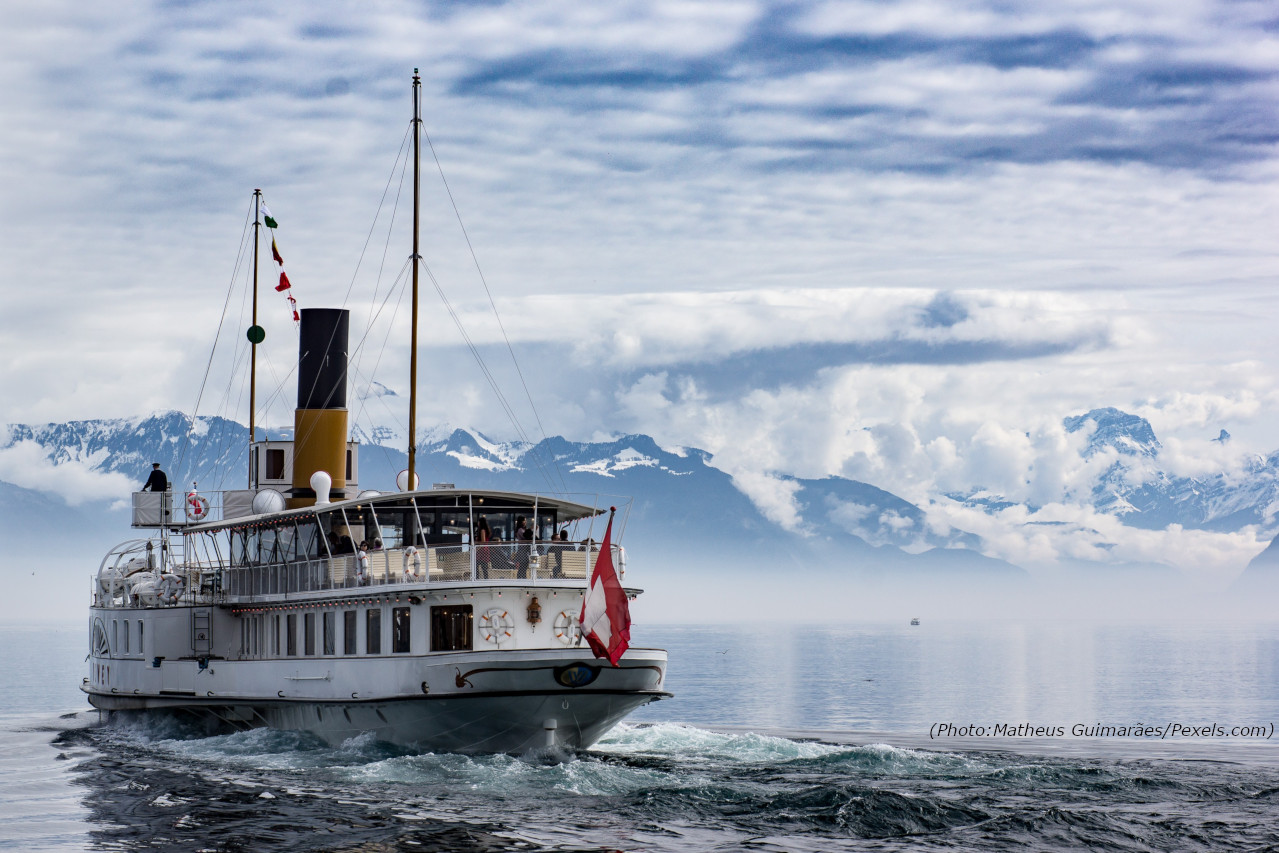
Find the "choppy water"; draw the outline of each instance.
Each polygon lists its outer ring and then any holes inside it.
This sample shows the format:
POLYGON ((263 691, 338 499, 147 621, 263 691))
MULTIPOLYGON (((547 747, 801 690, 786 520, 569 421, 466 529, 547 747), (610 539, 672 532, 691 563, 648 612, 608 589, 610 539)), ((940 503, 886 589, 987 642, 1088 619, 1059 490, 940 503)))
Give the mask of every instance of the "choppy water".
POLYGON ((654 629, 648 639, 670 647, 675 700, 651 706, 588 752, 479 757, 405 753, 363 737, 332 748, 306 735, 264 730, 208 737, 168 720, 146 719, 101 728, 87 712, 60 719, 64 696, 76 708, 83 637, 0 631, 9 648, 36 644, 48 653, 25 664, 0 721, 0 848, 72 850, 780 850, 1258 850, 1279 848, 1279 750, 1274 739, 1183 740, 1010 738, 930 742, 927 722, 940 716, 991 723, 1026 714, 1031 722, 1156 720, 1169 715, 1231 723, 1274 718, 1279 707, 1278 629, 1270 627, 954 626, 916 632, 885 626, 765 637, 749 629, 654 629), (58 667, 75 677, 70 695, 58 667))

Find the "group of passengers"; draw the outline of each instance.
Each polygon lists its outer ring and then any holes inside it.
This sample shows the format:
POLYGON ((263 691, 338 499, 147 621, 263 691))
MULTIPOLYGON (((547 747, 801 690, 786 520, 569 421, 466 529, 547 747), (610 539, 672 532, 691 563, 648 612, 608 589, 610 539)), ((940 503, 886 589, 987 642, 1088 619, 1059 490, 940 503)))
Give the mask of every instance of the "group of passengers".
POLYGON ((476 561, 476 577, 488 579, 496 562, 503 563, 512 562, 518 579, 526 579, 529 574, 530 557, 535 553, 548 556, 548 568, 552 577, 562 577, 562 552, 587 549, 593 546, 593 541, 588 539, 580 543, 570 542, 567 528, 561 529, 548 540, 541 540, 534 551, 534 529, 529 526, 527 516, 517 516, 512 537, 508 540, 503 538, 501 529, 494 531, 485 517, 481 516, 474 522, 472 540, 477 546, 513 542, 516 546, 513 552, 479 546, 476 561))
MULTIPOLYGON (((570 541, 567 528, 562 529, 534 548, 534 532, 525 516, 517 516, 512 539, 504 540, 499 529, 496 536, 486 517, 481 516, 474 522, 472 541, 478 546, 515 543, 514 552, 484 547, 477 548, 476 563, 477 576, 486 579, 490 577, 495 563, 513 565, 518 579, 525 579, 529 576, 530 558, 534 552, 548 557, 546 566, 552 577, 562 577, 562 553, 566 551, 595 550, 599 546, 590 538, 577 542, 570 541)), ((357 547, 349 535, 339 535, 335 530, 330 536, 331 554, 336 555, 356 554, 356 585, 369 584, 370 551, 381 551, 383 547, 382 539, 362 540, 357 547)), ((416 579, 421 569, 421 557, 417 548, 410 544, 403 553, 405 581, 416 579)))

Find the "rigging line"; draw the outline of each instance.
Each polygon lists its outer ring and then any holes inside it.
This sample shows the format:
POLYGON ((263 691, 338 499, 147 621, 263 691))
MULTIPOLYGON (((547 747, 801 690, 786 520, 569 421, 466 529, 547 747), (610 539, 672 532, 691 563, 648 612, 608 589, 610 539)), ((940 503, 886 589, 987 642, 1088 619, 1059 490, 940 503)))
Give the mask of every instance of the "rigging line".
MULTIPOLYGON (((442 169, 442 165, 428 133, 423 125, 422 133, 428 144, 442 181, 480 279, 509 353, 523 387, 543 440, 548 439, 538 411, 534 403, 526 381, 501 318, 463 221, 442 169)), ((551 458, 562 487, 567 491, 567 486, 557 460, 552 452, 551 458)))
MULTIPOLYGON (((225 412, 230 408, 229 404, 231 388, 237 376, 241 376, 240 392, 236 402, 237 409, 244 396, 245 384, 241 371, 245 362, 249 357, 246 349, 240 349, 232 367, 225 393, 227 404, 223 409, 223 420, 231 421, 225 417, 225 412)), ((217 471, 230 452, 232 446, 239 443, 230 432, 226 431, 222 435, 221 443, 215 446, 211 442, 207 442, 205 452, 206 457, 211 451, 217 453, 210 467, 210 474, 217 471)), ((225 476, 225 471, 217 484, 219 490, 223 483, 225 476)))
MULTIPOLYGON (((223 393, 221 407, 221 416, 224 420, 233 421, 231 415, 239 411, 246 392, 247 378, 241 371, 242 364, 251 357, 252 349, 246 339, 241 339, 237 344, 235 352, 233 369, 228 376, 227 386, 223 393), (231 402, 231 391, 237 375, 240 379, 239 394, 233 406, 231 402)), ((224 485, 226 472, 220 466, 227 456, 231 444, 235 443, 234 437, 228 433, 223 433, 222 440, 213 471, 220 471, 219 481, 215 484, 219 490, 224 485)), ((245 321, 249 306, 251 290, 248 280, 248 272, 246 268, 246 280, 243 292, 239 316, 239 327, 245 329, 245 321)))
MULTIPOLYGON (((366 251, 370 242, 396 170, 405 151, 412 127, 411 121, 405 131, 401 145, 394 162, 368 234, 362 249, 342 304, 347 305, 366 251)), ((401 167, 401 179, 400 186, 402 190, 404 167, 401 167)), ((397 190, 396 205, 398 206, 399 193, 397 190)), ((391 224, 393 227, 394 217, 393 212, 391 224)), ((403 159, 407 164, 407 156, 403 159)))
MULTIPOLYGON (((370 306, 375 305, 383 276, 393 231, 394 223, 397 214, 407 169, 408 159, 406 156, 401 167, 400 181, 387 230, 387 234, 374 290, 370 300, 370 306)), ((369 334, 375 319, 370 319, 365 334, 369 334)), ((403 291, 397 305, 397 312, 403 300, 403 291)), ((390 287, 394 288, 400 280, 399 275, 390 287)), ((401 268, 400 277, 404 272, 404 268, 401 268)), ((381 356, 379 353, 379 364, 381 356)))
MULTIPOLYGON (((395 169, 400 163, 411 128, 411 123, 409 129, 406 129, 405 136, 392 168, 375 216, 358 261, 350 283, 342 304, 344 308, 348 301, 356 279, 358 275, 358 270, 363 258, 369 242, 376 228, 377 219, 384 204, 386 195, 389 191, 390 186, 395 174, 395 169)), ((336 325, 332 330, 325 349, 326 352, 331 350, 337 331, 336 325)), ((312 387, 308 390, 307 399, 309 400, 320 378, 321 373, 317 372, 312 383, 312 387)), ((388 247, 394 220, 394 212, 391 222, 388 226, 388 234, 387 241, 388 247)), ((337 389, 329 389, 331 390, 324 401, 326 406, 337 389)), ((311 429, 304 437, 295 436, 295 441, 304 441, 310 437, 311 429)), ((385 263, 385 249, 384 251, 382 266, 379 270, 379 283, 385 263)), ((401 174, 400 189, 402 190, 404 167, 401 167, 401 174)), ((396 202, 397 206, 401 190, 397 190, 396 202)), ((348 373, 350 366, 350 355, 348 351, 348 373)), ((407 164, 407 156, 403 160, 407 164)), ((313 423, 312 430, 317 426, 313 423)))
MULTIPOLYGON (((404 265, 388 290, 381 305, 375 307, 360 339, 352 349, 351 356, 349 360, 357 368, 363 356, 364 346, 378 319, 385 309, 387 304, 399 287, 400 293, 400 299, 397 303, 397 310, 403 299, 403 284, 411 259, 406 259, 404 265)), ((390 323, 388 323, 388 332, 383 341, 383 351, 390 332, 390 323)), ((379 354, 379 364, 381 355, 379 354)))
MULTIPOLYGON (((368 335, 373 321, 366 328, 364 335, 348 355, 348 373, 353 369, 359 369, 354 356, 359 353, 368 335)), ((396 284, 403 280, 405 271, 408 267, 409 261, 406 261, 395 281, 388 290, 382 306, 378 311, 374 318, 380 314, 386 303, 394 293, 396 289, 396 284)), ((295 441, 306 441, 309 437, 318 424, 312 424, 304 436, 295 436, 295 441)), ((319 378, 318 373, 315 381, 318 382, 319 378)), ((403 291, 401 289, 401 300, 403 291)), ((349 385, 349 375, 347 379, 349 385)), ((312 389, 314 391, 314 382, 312 389)))
MULTIPOLYGON (((378 448, 381 452, 385 461, 390 462, 390 453, 393 448, 388 447, 380 443, 375 443, 371 441, 369 446, 378 448)), ((402 429, 406 429, 404 424, 393 411, 390 407, 385 405, 385 398, 379 398, 386 408, 388 413, 398 426, 402 429)), ((376 426, 370 418, 368 422, 370 428, 366 431, 372 440, 373 432, 372 428, 376 426)), ((438 467, 433 462, 425 461, 424 464, 430 467, 432 471, 438 473, 438 467)), ((359 373, 360 378, 365 374, 359 373)), ((361 419, 357 417, 357 422, 361 419)))
MULTIPOLYGON (((240 247, 230 280, 221 317, 209 355, 195 405, 192 412, 186 433, 183 438, 175 470, 175 476, 180 471, 191 442, 191 435, 194 429, 195 422, 207 383, 223 326, 225 322, 231 296, 234 290, 235 282, 246 251, 246 243, 251 212, 246 212, 245 224, 243 229, 240 247)), ((252 210, 251 203, 248 211, 252 210)))
MULTIPOLYGON (((269 406, 279 397, 284 393, 285 388, 285 384, 297 369, 298 365, 295 363, 285 375, 282 379, 277 379, 276 387, 267 400, 266 405, 269 406)), ((273 378, 277 378, 273 364, 268 361, 268 368, 271 372, 273 378)))
MULTIPOLYGON (((386 351, 390 335, 393 330, 392 324, 388 321, 382 344, 373 368, 372 375, 375 376, 379 369, 382 358, 386 351)), ((406 289, 402 285, 403 278, 403 270, 395 282, 399 283, 399 299, 397 300, 395 313, 397 313, 402 305, 406 289)), ((367 401, 367 397, 361 400, 361 404, 356 416, 357 423, 363 414, 367 401)), ((376 317, 370 322, 365 336, 371 333, 376 317)), ((388 298, 396 289, 396 283, 393 283, 388 293, 388 298)), ((354 369, 359 370, 360 365, 357 363, 354 369)), ((360 344, 363 345, 363 339, 360 344)))
MULTIPOLYGON (((520 438, 527 444, 532 445, 500 388, 478 349, 466 331, 460 319, 428 265, 423 262, 423 267, 472 354, 489 383, 520 438)), ((551 489, 555 490, 555 484, 548 471, 537 453, 531 453, 533 461, 551 489)))

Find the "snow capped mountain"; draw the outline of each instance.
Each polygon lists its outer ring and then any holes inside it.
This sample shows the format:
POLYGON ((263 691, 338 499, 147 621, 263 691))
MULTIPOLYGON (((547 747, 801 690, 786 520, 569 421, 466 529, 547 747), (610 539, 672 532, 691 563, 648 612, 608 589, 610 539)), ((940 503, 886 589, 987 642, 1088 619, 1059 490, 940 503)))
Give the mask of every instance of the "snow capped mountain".
MULTIPOLYGON (((949 499, 1007 525, 1021 523, 1026 538, 1052 531, 1077 546, 1070 558, 1105 563, 1120 531, 1181 529, 1228 533, 1247 530, 1269 539, 1279 533, 1279 453, 1242 460, 1231 469, 1192 478, 1171 473, 1164 466, 1165 449, 1147 420, 1109 407, 1064 419, 1064 430, 1080 439, 1074 449, 1100 473, 1071 487, 1064 499, 1116 520, 1109 528, 1098 529, 1096 520, 1049 514, 988 490, 937 498, 931 510, 867 483, 836 477, 810 479, 774 474, 794 513, 784 524, 754 503, 709 454, 693 448, 665 448, 646 435, 623 435, 606 441, 574 442, 558 436, 535 442, 501 442, 471 430, 435 428, 419 446, 418 470, 421 483, 564 494, 587 504, 622 506, 628 544, 640 545, 672 566, 702 563, 746 568, 816 563, 838 572, 865 569, 1007 572, 1015 567, 980 555, 991 550, 979 536, 941 521, 934 510, 949 499)), ((0 478, 26 491, 4 504, 0 527, 17 539, 42 528, 50 499, 83 531, 103 529, 93 520, 110 515, 121 530, 126 493, 141 486, 152 462, 159 462, 179 489, 196 482, 204 490, 243 488, 247 478, 247 428, 227 419, 166 412, 139 418, 12 426, 0 434, 0 478)), ((407 465, 407 453, 376 429, 352 432, 361 443, 359 481, 361 488, 388 488, 407 465)), ((969 515, 953 522, 986 533, 969 515)), ((270 430, 273 436, 287 437, 288 430, 270 430)))
POLYGON ((1162 529, 1173 523, 1192 529, 1231 531, 1250 525, 1259 526, 1268 537, 1279 532, 1274 512, 1279 508, 1279 453, 1247 460, 1239 472, 1222 471, 1202 477, 1173 476, 1159 467, 1159 454, 1162 448, 1147 420, 1109 407, 1064 420, 1067 430, 1073 432, 1095 424, 1084 455, 1091 456, 1109 447, 1117 456, 1093 490, 1093 505, 1101 511, 1121 516, 1126 524, 1145 529, 1162 529))
MULTIPOLYGON (((1148 420, 1113 408, 1101 408, 1064 419, 1063 425, 1068 434, 1083 434, 1086 438, 1081 454, 1083 460, 1110 462, 1085 486, 1082 495, 1069 491, 1058 498, 1064 503, 1084 504, 1121 522, 1124 527, 1142 530, 1193 530, 1227 534, 1249 530, 1268 540, 1279 534, 1279 453, 1234 460, 1233 467, 1198 476, 1183 476, 1169 471, 1163 456, 1165 451, 1148 420)), ((950 494, 949 498, 993 516, 1018 512, 1031 519, 1042 507, 1021 504, 1000 494, 982 490, 964 494, 950 494)), ((1089 525, 1067 520, 1029 522, 1036 524, 1056 524, 1077 534, 1077 542, 1088 541, 1088 547, 1101 551, 1113 547, 1113 540, 1089 525)), ((1213 441, 1225 445, 1230 437, 1223 429, 1213 441)))
MULTIPOLYGON (((584 503, 622 508, 628 546, 640 547, 673 569, 695 563, 749 570, 806 562, 830 571, 877 571, 881 569, 1018 573, 1014 566, 980 556, 978 537, 934 523, 921 508, 868 484, 834 477, 817 480, 791 479, 802 524, 791 531, 768 519, 703 450, 664 449, 646 435, 629 435, 602 442, 572 442, 557 436, 535 443, 494 441, 478 433, 457 429, 419 445, 418 468, 421 483, 453 483, 459 486, 567 494, 584 503)), ((122 488, 99 503, 118 503, 143 482, 152 462, 159 462, 179 488, 197 481, 204 490, 244 488, 247 470, 247 427, 218 417, 193 419, 170 411, 143 418, 10 427, 0 455, 20 446, 40 452, 49 471, 73 464, 122 488)), ((362 488, 388 488, 408 462, 404 450, 370 442, 361 446, 359 481, 362 488)), ((48 501, 47 488, 37 480, 20 484, 48 501)), ((121 532, 125 536, 123 511, 116 509, 121 532)), ((0 521, 7 531, 13 515, 0 521)))
POLYGON ((1149 422, 1138 416, 1126 413, 1112 407, 1091 410, 1085 414, 1064 419, 1063 424, 1068 434, 1091 428, 1085 456, 1091 457, 1105 448, 1113 448, 1121 454, 1141 456, 1151 458, 1157 456, 1161 446, 1149 422))

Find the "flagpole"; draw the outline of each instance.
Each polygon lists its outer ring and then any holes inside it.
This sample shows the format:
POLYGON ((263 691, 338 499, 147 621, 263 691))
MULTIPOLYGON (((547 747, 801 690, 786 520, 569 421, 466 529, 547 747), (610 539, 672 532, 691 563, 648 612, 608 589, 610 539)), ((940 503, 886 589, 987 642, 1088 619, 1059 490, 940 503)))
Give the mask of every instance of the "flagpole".
POLYGON ((412 270, 411 342, 410 385, 409 438, 406 491, 414 491, 416 486, 415 462, 416 458, 416 433, 418 322, 419 284, 419 219, 421 119, 420 114, 420 77, 415 67, 413 78, 413 92, 414 110, 413 127, 414 149, 413 227, 412 270))
MULTIPOLYGON (((258 324, 258 271, 261 189, 256 187, 254 191, 255 210, 254 233, 253 270, 252 327, 256 328, 258 324)), ((249 443, 251 448, 255 439, 256 358, 257 341, 251 336, 251 364, 250 387, 249 416, 249 443)), ((250 471, 249 487, 254 487, 255 472, 250 471)))

